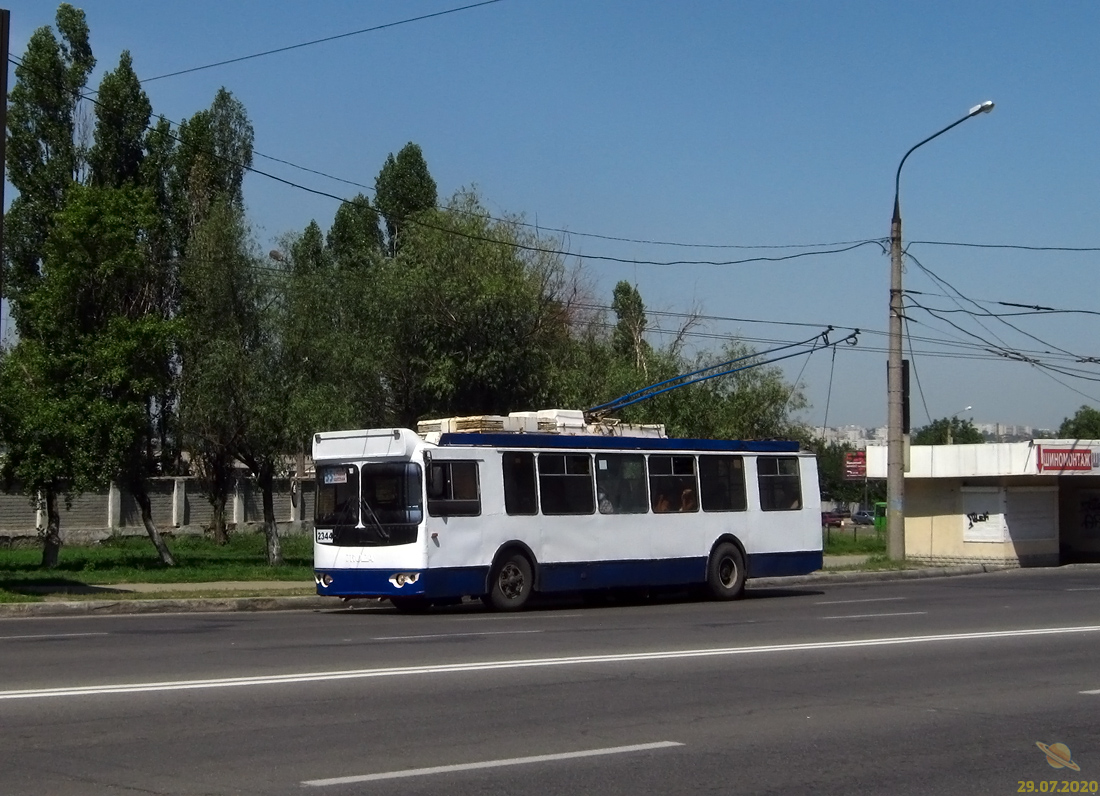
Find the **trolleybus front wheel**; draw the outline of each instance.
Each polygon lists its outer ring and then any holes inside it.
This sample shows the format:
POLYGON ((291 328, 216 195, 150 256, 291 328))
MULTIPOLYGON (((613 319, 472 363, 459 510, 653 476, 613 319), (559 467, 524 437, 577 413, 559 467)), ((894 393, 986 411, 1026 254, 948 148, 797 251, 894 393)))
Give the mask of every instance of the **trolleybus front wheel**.
POLYGON ((729 542, 725 542, 718 545, 713 551, 708 562, 707 571, 707 590, 711 598, 718 600, 731 600, 740 598, 743 594, 746 573, 742 555, 737 546, 729 542))
POLYGON ((514 611, 522 609, 528 601, 533 590, 533 573, 531 564, 523 554, 517 552, 505 555, 492 570, 489 593, 482 598, 486 605, 498 611, 514 611))

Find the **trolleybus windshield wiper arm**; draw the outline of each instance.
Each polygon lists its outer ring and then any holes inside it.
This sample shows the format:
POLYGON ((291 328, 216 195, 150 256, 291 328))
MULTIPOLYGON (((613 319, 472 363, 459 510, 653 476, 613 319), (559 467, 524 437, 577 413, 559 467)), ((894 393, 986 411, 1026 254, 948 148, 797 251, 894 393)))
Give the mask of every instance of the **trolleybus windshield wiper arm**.
POLYGON ((379 520, 370 504, 364 497, 360 496, 360 500, 361 508, 365 510, 369 515, 377 530, 382 539, 388 541, 390 538, 390 534, 379 520))

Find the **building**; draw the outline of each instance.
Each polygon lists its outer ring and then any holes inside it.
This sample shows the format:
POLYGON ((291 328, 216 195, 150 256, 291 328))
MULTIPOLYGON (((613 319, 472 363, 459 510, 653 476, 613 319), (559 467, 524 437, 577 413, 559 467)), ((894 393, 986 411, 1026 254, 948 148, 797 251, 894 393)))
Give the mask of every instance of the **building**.
MULTIPOLYGON (((985 563, 1001 565, 1045 566, 1084 561, 1100 561, 1100 441, 1036 439, 1025 442, 923 446, 911 446, 905 481, 905 557, 931 563, 985 563)), ((868 478, 886 478, 887 447, 874 444, 867 449, 868 478)))

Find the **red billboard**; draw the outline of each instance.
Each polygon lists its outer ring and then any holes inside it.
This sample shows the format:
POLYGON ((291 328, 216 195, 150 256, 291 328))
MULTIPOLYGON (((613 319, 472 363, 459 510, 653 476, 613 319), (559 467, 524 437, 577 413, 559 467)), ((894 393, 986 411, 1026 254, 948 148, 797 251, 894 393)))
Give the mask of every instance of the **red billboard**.
POLYGON ((866 467, 866 451, 854 451, 845 454, 845 480, 862 480, 866 479, 867 470, 866 467))
POLYGON ((1091 471, 1094 467, 1094 452, 1088 448, 1059 448, 1039 446, 1037 465, 1039 473, 1046 470, 1059 471, 1091 471))

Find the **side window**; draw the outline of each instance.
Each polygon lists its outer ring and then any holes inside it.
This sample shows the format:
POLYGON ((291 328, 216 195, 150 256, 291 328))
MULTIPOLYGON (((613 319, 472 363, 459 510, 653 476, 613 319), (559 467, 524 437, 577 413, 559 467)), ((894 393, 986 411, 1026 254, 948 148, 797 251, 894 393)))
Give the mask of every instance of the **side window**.
POLYGON ((708 512, 745 511, 747 507, 743 458, 739 456, 719 455, 700 455, 699 460, 699 468, 702 510, 708 512))
POLYGON ((538 512, 536 490, 535 461, 533 452, 504 452, 502 456, 502 464, 506 512, 510 515, 534 515, 538 512))
POLYGON ((648 499, 646 484, 645 457, 640 454, 595 454, 595 468, 597 495, 597 508, 601 514, 624 514, 647 513, 648 499))
POLYGON ((538 457, 539 485, 542 513, 548 515, 593 514, 595 509, 591 464, 592 458, 587 454, 570 454, 540 453, 538 457))
POLYGON ((698 511, 698 494, 695 473, 695 456, 649 455, 649 479, 652 509, 655 513, 692 512, 698 511))
POLYGON ((481 514, 481 506, 478 476, 478 463, 471 461, 432 461, 429 473, 427 491, 427 505, 430 516, 475 516, 481 514))
POLYGON ((800 510, 802 506, 798 457, 757 457, 757 467, 761 509, 766 511, 800 510))

